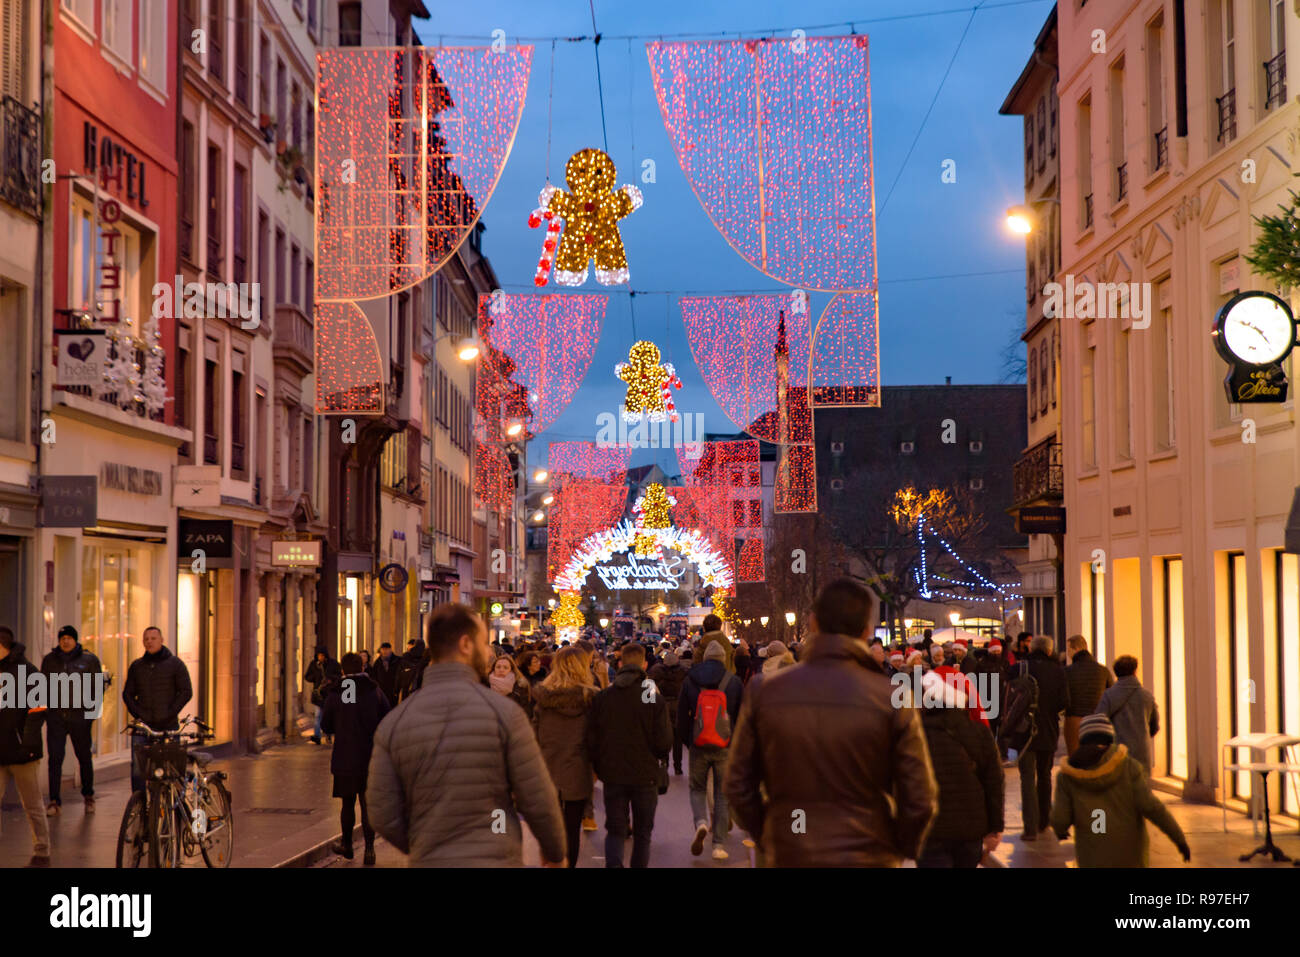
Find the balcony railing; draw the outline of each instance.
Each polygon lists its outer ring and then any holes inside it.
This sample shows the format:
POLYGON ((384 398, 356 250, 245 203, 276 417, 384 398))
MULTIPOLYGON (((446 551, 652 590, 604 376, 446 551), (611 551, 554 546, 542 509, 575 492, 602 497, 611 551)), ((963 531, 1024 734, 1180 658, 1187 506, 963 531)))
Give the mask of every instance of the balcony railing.
POLYGON ((0 197, 12 205, 38 218, 42 213, 42 202, 40 178, 41 115, 7 94, 3 99, 2 163, 0 163, 0 197))
POLYGON ((1263 63, 1266 77, 1266 110, 1284 104, 1286 97, 1286 53, 1284 49, 1271 59, 1263 63))
POLYGON ((1090 193, 1084 196, 1083 204, 1084 208, 1084 229, 1090 228, 1093 224, 1093 194, 1090 193))
POLYGON ((309 375, 314 367, 314 330, 311 320, 292 304, 283 304, 276 307, 272 345, 274 362, 290 364, 301 375, 309 375))
POLYGON ((1167 126, 1154 134, 1155 142, 1155 164, 1154 169, 1159 170, 1165 167, 1168 163, 1168 151, 1167 126))
POLYGON ((1236 121, 1235 88, 1227 90, 1221 97, 1215 98, 1218 110, 1218 140, 1222 142, 1228 142, 1235 139, 1237 131, 1236 121))
POLYGON ((1117 177, 1117 189, 1116 196, 1117 202, 1123 200, 1127 197, 1128 187, 1127 163, 1122 163, 1117 165, 1116 169, 1117 177))
POLYGON ((232 472, 243 472, 245 469, 245 457, 246 447, 244 443, 232 441, 231 448, 231 468, 232 472))
POLYGON ((235 70, 235 94, 237 101, 251 109, 248 93, 249 89, 249 83, 248 66, 237 58, 235 70))
POLYGON ((1039 500, 1058 501, 1063 500, 1062 446, 1053 437, 1028 450, 1016 462, 1013 469, 1013 497, 1015 506, 1022 506, 1039 500))
MULTIPOLYGON (((97 400, 121 410, 155 422, 163 422, 165 418, 165 410, 161 409, 151 412, 144 401, 137 401, 127 391, 127 387, 123 386, 120 390, 111 388, 106 381, 101 387, 84 386, 71 386, 63 388, 65 392, 97 400)), ((137 343, 134 347, 133 361, 139 368, 143 377, 148 368, 149 356, 147 350, 137 343)), ((109 343, 106 363, 111 365, 118 357, 119 346, 115 343, 109 343)), ((159 359, 158 375, 165 380, 166 372, 165 368, 166 360, 165 356, 159 359)))
POLYGON ((193 246, 193 235, 194 229, 193 222, 184 216, 180 221, 179 242, 179 253, 182 259, 194 263, 193 246))

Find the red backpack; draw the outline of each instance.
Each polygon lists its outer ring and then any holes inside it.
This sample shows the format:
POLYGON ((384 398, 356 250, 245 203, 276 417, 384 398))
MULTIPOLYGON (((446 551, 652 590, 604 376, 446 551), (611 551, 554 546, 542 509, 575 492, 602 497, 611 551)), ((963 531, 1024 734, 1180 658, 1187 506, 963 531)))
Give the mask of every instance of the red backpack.
POLYGON ((733 731, 727 707, 727 698, 725 690, 732 677, 731 672, 726 672, 717 688, 701 689, 695 711, 693 741, 694 745, 702 747, 724 748, 728 746, 733 731))

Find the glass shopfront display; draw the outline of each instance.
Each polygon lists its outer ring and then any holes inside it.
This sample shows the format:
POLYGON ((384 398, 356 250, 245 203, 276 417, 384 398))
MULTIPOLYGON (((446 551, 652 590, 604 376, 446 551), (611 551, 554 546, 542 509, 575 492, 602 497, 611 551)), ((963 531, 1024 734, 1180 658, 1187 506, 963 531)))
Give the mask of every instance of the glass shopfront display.
POLYGON ((127 750, 127 738, 121 732, 129 716, 122 703, 121 694, 130 662, 143 654, 142 634, 146 627, 157 624, 165 629, 165 623, 156 622, 158 593, 155 578, 159 560, 158 547, 114 540, 86 537, 82 551, 81 597, 81 629, 83 646, 98 656, 108 681, 101 719, 94 724, 95 752, 102 755, 127 750))

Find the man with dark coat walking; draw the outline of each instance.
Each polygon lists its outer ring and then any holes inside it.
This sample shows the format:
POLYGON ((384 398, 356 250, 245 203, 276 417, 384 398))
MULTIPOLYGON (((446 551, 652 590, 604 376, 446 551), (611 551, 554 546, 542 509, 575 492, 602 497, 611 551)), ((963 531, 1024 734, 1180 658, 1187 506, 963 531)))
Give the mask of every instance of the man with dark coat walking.
POLYGON ((731 743, 724 788, 738 823, 759 842, 770 866, 898 866, 905 858, 916 859, 937 809, 937 789, 922 728, 915 708, 893 706, 891 683, 866 647, 875 620, 875 601, 866 587, 851 579, 840 579, 825 587, 813 605, 814 633, 799 664, 765 675, 760 687, 747 689, 738 726, 731 743))
POLYGON ((662 661, 650 668, 648 674, 658 687, 660 695, 664 698, 673 727, 674 735, 672 749, 672 755, 675 774, 682 775, 683 738, 676 720, 679 699, 688 673, 673 650, 664 655, 662 661))
POLYGON ((360 655, 348 652, 341 661, 342 679, 330 687, 322 707, 321 725, 324 733, 336 736, 330 762, 333 779, 333 796, 341 799, 341 840, 330 847, 333 852, 351 860, 353 856, 353 838, 355 826, 355 806, 359 799, 364 842, 364 865, 375 864, 375 833, 369 820, 366 798, 367 777, 376 729, 390 708, 387 698, 363 671, 360 655))
MULTIPOLYGON (((129 666, 123 689, 123 701, 130 714, 154 731, 177 730, 181 710, 193 695, 190 677, 184 662, 165 647, 161 630, 154 625, 144 630, 142 637, 145 653, 129 666)), ((147 739, 133 736, 131 776, 132 790, 142 790, 145 785, 143 761, 143 752, 147 747, 147 739)))
POLYGON ((422 686, 423 673, 428 663, 425 643, 423 639, 416 639, 409 643, 408 647, 399 660, 395 688, 399 701, 405 700, 422 686))
POLYGON ((1060 734, 1060 717, 1070 704, 1069 689, 1064 668, 1054 656, 1053 640, 1050 636, 1038 635, 1031 638, 1024 670, 1037 684, 1036 731, 1018 758, 1023 826, 1022 840, 1034 841, 1041 829, 1047 831, 1052 799, 1052 768, 1060 734))
POLYGON ((1073 754, 1079 746, 1079 729, 1082 719, 1095 711, 1104 691, 1114 684, 1114 679, 1106 666, 1096 661, 1089 652, 1087 639, 1077 633, 1067 640, 1066 650, 1069 663, 1066 667, 1067 682, 1069 689, 1069 706, 1066 712, 1064 726, 1067 754, 1073 754))
POLYGON ((673 738, 666 702, 644 670, 645 652, 639 643, 629 642, 621 647, 621 666, 610 686, 597 694, 587 715, 586 741, 596 774, 603 784, 607 835, 605 843, 606 868, 622 868, 626 839, 630 829, 633 836, 631 867, 648 867, 652 832, 657 805, 660 762, 666 763, 673 738))
MULTIPOLYGON (((93 719, 87 717, 88 706, 84 708, 50 709, 47 713, 48 782, 49 787, 47 815, 54 816, 60 812, 62 773, 67 741, 70 737, 78 763, 85 814, 95 811, 92 741, 93 719)), ((46 655, 42 661, 41 672, 56 681, 74 680, 84 690, 87 686, 82 677, 102 674, 99 658, 81 646, 76 628, 66 624, 58 631, 58 646, 46 655), (59 680, 56 675, 67 676, 59 680)))
POLYGON ((372 678, 391 706, 398 704, 397 683, 400 660, 393 652, 391 643, 385 641, 380 647, 378 656, 372 664, 372 678))
MULTIPOLYGON (((50 867, 50 845, 49 828, 41 798, 39 783, 39 770, 42 753, 40 730, 45 709, 15 706, 0 707, 0 797, 5 793, 9 778, 13 779, 32 832, 33 854, 28 863, 29 867, 50 867)), ((35 670, 25 657, 25 645, 16 641, 13 631, 5 626, 0 626, 0 678, 7 684, 22 681, 35 670)))

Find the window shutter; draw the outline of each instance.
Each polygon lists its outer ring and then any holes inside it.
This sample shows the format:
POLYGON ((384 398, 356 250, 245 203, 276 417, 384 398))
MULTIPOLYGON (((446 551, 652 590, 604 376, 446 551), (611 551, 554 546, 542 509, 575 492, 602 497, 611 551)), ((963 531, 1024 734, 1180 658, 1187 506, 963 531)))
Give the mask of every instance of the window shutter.
POLYGON ((27 66, 25 37, 27 32, 26 0, 2 0, 3 5, 0 14, 0 94, 9 95, 27 106, 26 85, 27 66))

